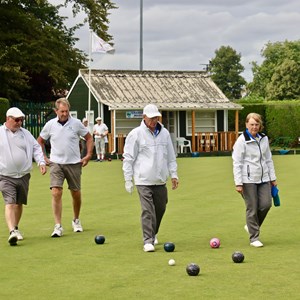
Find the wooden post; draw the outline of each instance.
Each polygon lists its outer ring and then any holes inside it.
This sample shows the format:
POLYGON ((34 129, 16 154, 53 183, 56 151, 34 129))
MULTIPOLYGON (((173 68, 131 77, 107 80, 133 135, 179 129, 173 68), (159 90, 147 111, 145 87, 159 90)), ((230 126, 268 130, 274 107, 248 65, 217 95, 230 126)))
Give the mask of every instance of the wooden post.
POLYGON ((109 144, 109 152, 112 153, 115 148, 115 138, 114 134, 115 130, 115 124, 114 115, 115 111, 113 109, 110 114, 111 114, 111 144, 109 144))
POLYGON ((235 112, 235 131, 236 139, 238 138, 239 126, 239 112, 237 109, 235 112))
POLYGON ((192 151, 195 152, 195 147, 196 146, 195 139, 195 112, 193 109, 192 114, 192 151))

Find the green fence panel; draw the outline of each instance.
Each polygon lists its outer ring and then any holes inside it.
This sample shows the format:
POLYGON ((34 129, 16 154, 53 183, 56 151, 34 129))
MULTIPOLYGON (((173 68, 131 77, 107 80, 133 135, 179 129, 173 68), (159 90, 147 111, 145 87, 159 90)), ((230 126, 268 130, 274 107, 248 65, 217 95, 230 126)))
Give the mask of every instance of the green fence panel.
POLYGON ((22 111, 25 115, 25 119, 23 125, 23 127, 30 131, 35 138, 37 138, 38 137, 40 132, 47 121, 55 117, 56 116, 53 109, 54 107, 54 102, 41 103, 23 102, 15 102, 10 105, 17 107, 22 110, 22 111))

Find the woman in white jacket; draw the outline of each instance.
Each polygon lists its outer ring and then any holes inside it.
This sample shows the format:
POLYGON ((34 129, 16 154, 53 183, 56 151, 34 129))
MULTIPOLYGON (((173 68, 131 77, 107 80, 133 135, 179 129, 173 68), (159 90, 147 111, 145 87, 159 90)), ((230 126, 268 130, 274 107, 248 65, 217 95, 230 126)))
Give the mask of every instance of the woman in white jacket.
POLYGON ((233 169, 236 191, 241 194, 244 199, 246 208, 246 221, 245 230, 249 233, 250 239, 250 245, 256 247, 263 247, 263 243, 259 240, 260 228, 272 205, 271 189, 271 185, 277 185, 274 166, 267 136, 260 132, 263 128, 261 116, 255 113, 249 113, 246 119, 246 130, 239 137, 234 145, 232 157, 233 161, 233 169))

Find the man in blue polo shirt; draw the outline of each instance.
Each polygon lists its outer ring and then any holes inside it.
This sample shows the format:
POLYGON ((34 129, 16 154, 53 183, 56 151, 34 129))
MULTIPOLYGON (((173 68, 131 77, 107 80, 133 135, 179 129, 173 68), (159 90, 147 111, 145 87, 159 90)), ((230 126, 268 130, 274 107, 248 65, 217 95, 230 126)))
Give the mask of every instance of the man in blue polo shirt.
POLYGON ((64 98, 59 98, 55 104, 55 110, 57 117, 47 122, 41 132, 38 138, 38 142, 43 148, 45 160, 50 167, 50 185, 52 197, 52 207, 54 215, 55 225, 51 237, 61 237, 63 234, 63 228, 61 224, 62 214, 62 197, 64 180, 66 179, 73 199, 73 211, 74 217, 72 221, 73 232, 82 232, 83 230, 79 217, 81 206, 81 175, 82 167, 87 165, 92 156, 93 146, 93 140, 88 128, 83 125, 80 120, 71 117, 69 113, 70 105, 68 100, 64 98), (86 139, 87 153, 85 157, 81 158, 79 145, 80 135, 86 139), (49 160, 45 151, 45 142, 50 139, 51 150, 49 160))

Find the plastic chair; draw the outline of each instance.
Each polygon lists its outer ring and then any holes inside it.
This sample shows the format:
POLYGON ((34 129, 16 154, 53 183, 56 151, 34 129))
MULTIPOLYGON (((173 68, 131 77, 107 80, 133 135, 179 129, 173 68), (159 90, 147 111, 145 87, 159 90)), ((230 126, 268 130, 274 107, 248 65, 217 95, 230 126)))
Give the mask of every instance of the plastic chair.
POLYGON ((188 140, 183 137, 179 137, 175 140, 177 141, 177 145, 180 150, 180 153, 183 153, 185 148, 187 151, 187 147, 192 153, 191 146, 191 141, 188 140))

